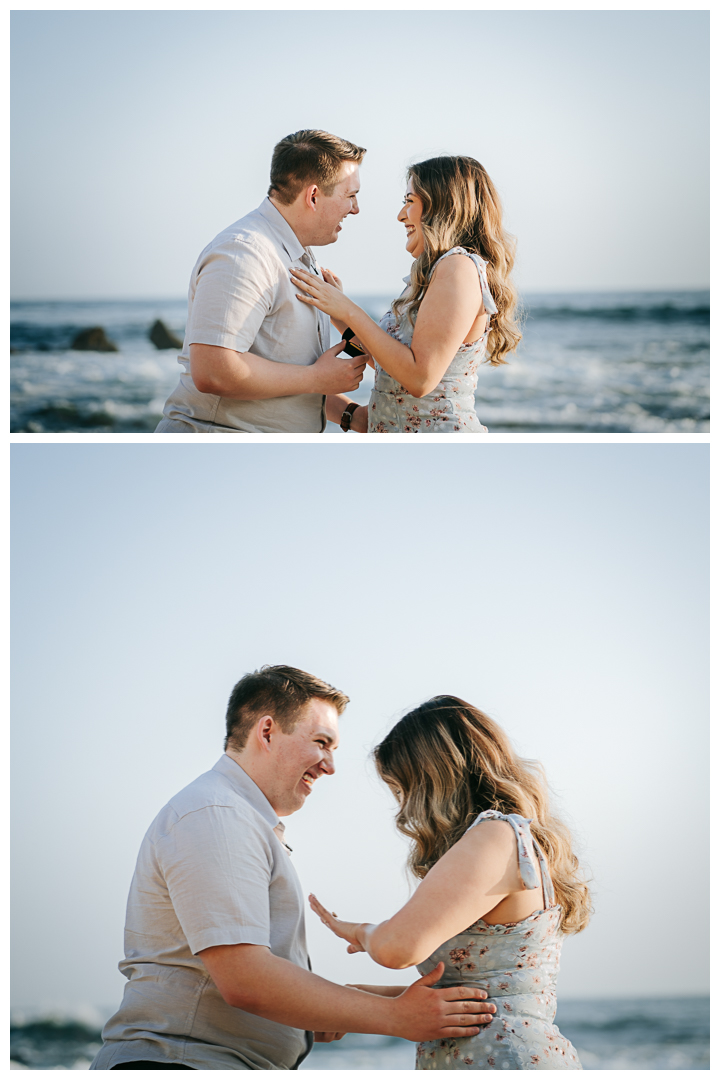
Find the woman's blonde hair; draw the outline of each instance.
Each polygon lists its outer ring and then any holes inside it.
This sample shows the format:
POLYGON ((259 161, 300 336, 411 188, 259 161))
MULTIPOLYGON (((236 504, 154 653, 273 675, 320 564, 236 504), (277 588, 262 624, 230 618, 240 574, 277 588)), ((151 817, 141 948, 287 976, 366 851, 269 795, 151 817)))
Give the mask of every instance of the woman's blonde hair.
POLYGON ((561 928, 564 933, 577 933, 586 927, 592 912, 588 887, 579 869, 568 828, 551 812, 546 781, 541 764, 519 758, 501 728, 480 710, 454 696, 436 696, 402 718, 372 752, 379 775, 398 795, 400 806, 395 819, 399 831, 413 841, 408 863, 411 873, 420 879, 463 835, 478 814, 491 809, 532 819, 530 830, 544 854, 562 914, 561 928))
POLYGON ((410 166, 407 174, 413 183, 413 190, 422 202, 422 227, 425 248, 412 265, 409 294, 393 302, 392 309, 397 319, 404 310, 413 325, 430 280, 433 267, 440 256, 458 245, 488 261, 488 285, 499 312, 491 317, 486 360, 493 365, 506 364, 505 355, 516 348, 522 337, 516 320, 517 294, 510 277, 515 257, 515 240, 503 229, 501 204, 494 185, 482 165, 472 157, 435 157, 410 166))

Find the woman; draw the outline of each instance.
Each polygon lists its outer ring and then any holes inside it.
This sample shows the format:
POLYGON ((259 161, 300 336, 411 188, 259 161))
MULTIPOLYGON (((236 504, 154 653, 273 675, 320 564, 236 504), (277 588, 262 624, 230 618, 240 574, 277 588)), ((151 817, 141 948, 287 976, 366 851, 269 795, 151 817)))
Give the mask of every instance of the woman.
POLYGON ((502 227, 501 205, 494 187, 483 166, 471 157, 438 157, 410 166, 404 204, 398 216, 407 233, 406 250, 415 258, 405 291, 378 325, 343 293, 340 279, 323 269, 323 281, 303 270, 291 270, 292 282, 304 291, 297 298, 327 313, 341 333, 350 326, 374 361, 375 385, 369 405, 361 414, 357 404, 348 402, 348 411, 357 410, 352 427, 373 432, 486 432, 476 416, 474 395, 479 364, 486 358, 492 366, 501 364, 522 338, 515 320, 516 294, 509 277, 514 261, 514 243, 502 227))
MULTIPOLYGON (((377 925, 341 921, 311 896, 311 907, 335 934, 349 942, 348 953, 365 951, 381 966, 402 969, 416 964, 424 976, 442 961, 445 970, 436 986, 471 984, 484 988, 497 1009, 477 1036, 418 1044, 417 1069, 581 1069, 575 1050, 553 1024, 556 1008, 555 983, 563 934, 582 931, 590 918, 589 890, 580 876, 567 829, 549 810, 546 784, 540 767, 517 757, 502 730, 481 711, 452 695, 432 698, 405 716, 373 751, 377 769, 398 800, 397 827, 413 841, 408 866, 421 883, 410 900, 391 919, 377 925)), ((383 989, 391 995, 401 993, 402 986, 383 989)), ((380 987, 362 986, 367 992, 382 992, 380 987)))

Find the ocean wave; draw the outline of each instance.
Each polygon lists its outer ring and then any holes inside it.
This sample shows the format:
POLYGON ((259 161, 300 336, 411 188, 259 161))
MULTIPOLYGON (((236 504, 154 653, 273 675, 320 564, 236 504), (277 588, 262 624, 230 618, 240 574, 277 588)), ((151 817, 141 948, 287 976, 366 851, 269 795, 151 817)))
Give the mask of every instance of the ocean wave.
POLYGON ((100 1032, 101 1025, 67 1017, 47 1016, 20 1022, 16 1020, 11 1022, 10 1037, 11 1067, 30 1069, 87 1069, 102 1044, 100 1032))
POLYGON ((632 322, 681 323, 700 323, 709 325, 710 317, 710 304, 703 304, 687 306, 670 302, 608 306, 553 306, 549 304, 536 305, 529 299, 525 303, 526 318, 534 320, 580 320, 591 319, 624 323, 632 322))
MULTIPOLYGON (((700 997, 683 999, 577 1000, 561 1001, 556 1021, 561 1031, 576 1046, 585 1070, 696 1070, 709 1068, 709 999, 700 997)), ((101 1043, 100 1029, 113 1010, 87 1007, 64 1013, 26 1014, 14 1012, 11 1021, 11 1067, 22 1069, 88 1069, 101 1043)), ((386 1036, 349 1034, 343 1040, 330 1044, 317 1044, 311 1055, 301 1066, 301 1070, 409 1070, 413 1068, 414 1047, 404 1040, 386 1036)))
MULTIPOLYGON (((674 1042, 694 1042, 699 1036, 695 1025, 688 1024, 686 1016, 681 1023, 672 1025, 666 1016, 653 1017, 644 1012, 638 1012, 600 1021, 576 1020, 570 1024, 577 1038, 582 1038, 582 1033, 591 1032, 596 1035, 611 1037, 626 1034, 635 1035, 640 1029, 650 1042, 655 1037, 661 1039, 668 1039, 674 1042)), ((672 1007, 668 1005, 670 1012, 672 1007)))
MULTIPOLYGON (((504 367, 482 366, 478 378, 477 413, 491 432, 701 433, 709 429, 709 297, 706 291, 691 292, 534 293, 523 297, 528 316, 519 350, 504 367)), ((187 308, 180 301, 88 302, 20 303, 12 304, 11 427, 12 432, 153 432, 167 397, 177 383, 179 371, 175 349, 158 351, 147 338, 153 319, 160 318, 180 338, 187 308), (70 347, 78 328, 101 325, 119 352, 74 352, 70 347)), ((387 308, 383 297, 363 297, 364 306, 375 315, 387 308)), ((366 402, 373 376, 369 368, 356 400, 366 402)))

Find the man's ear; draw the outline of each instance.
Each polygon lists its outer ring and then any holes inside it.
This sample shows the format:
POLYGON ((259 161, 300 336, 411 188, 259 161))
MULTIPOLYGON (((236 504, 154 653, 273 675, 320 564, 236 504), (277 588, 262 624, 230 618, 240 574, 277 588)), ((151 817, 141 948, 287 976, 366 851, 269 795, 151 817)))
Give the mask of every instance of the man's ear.
POLYGON ((305 191, 305 205, 314 212, 317 210, 317 198, 319 191, 318 185, 310 185, 305 191))
POLYGON ((272 716, 266 714, 257 721, 254 731, 256 741, 260 749, 264 751, 269 751, 271 747, 271 742, 277 730, 277 726, 272 716))

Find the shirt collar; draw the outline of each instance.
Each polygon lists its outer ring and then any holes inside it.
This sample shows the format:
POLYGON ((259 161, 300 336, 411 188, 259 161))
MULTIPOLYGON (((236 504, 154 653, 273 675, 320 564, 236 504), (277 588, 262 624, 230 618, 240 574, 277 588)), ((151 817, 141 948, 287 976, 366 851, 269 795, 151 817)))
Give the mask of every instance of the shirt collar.
POLYGON ((279 239, 291 260, 299 260, 309 249, 304 248, 289 224, 274 204, 273 204, 267 196, 263 203, 258 207, 258 211, 267 221, 279 239))
POLYGON ((280 824, 280 820, 263 792, 239 764, 225 753, 213 767, 213 771, 217 771, 227 778, 236 792, 250 804, 267 822, 273 830, 280 824))

